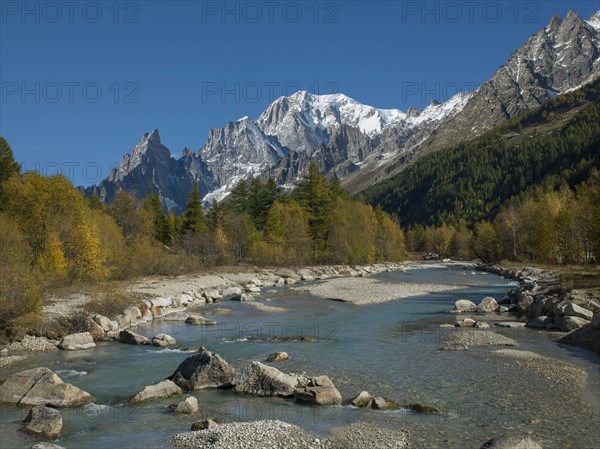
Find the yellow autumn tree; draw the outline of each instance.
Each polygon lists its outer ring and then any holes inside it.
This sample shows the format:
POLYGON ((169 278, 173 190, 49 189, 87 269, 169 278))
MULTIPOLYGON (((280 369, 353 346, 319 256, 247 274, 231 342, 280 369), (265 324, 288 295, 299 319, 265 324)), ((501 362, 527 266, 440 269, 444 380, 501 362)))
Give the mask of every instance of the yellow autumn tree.
POLYGON ((57 231, 51 231, 48 237, 45 248, 37 261, 39 267, 53 282, 51 283, 63 281, 68 277, 68 262, 65 256, 62 243, 59 235, 57 231))
POLYGON ((80 280, 100 280, 105 278, 111 273, 106 265, 107 255, 106 248, 102 247, 97 228, 95 224, 86 220, 76 226, 75 231, 76 238, 73 243, 73 270, 74 278, 80 280))

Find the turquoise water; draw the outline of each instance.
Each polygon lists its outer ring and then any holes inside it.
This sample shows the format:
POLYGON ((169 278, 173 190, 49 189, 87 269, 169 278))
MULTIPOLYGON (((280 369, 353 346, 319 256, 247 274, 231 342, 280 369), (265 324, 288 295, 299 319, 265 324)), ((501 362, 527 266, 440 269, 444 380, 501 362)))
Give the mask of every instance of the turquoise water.
MULTIPOLYGON (((600 448, 600 411, 596 402, 600 394, 599 359, 586 351, 559 345, 547 333, 523 329, 495 330, 518 341, 521 349, 528 349, 578 365, 589 372, 588 388, 582 397, 565 387, 553 388, 512 361, 489 356, 486 350, 459 352, 438 351, 439 343, 449 331, 438 324, 453 322, 455 316, 447 312, 458 297, 477 301, 487 294, 501 299, 514 283, 490 274, 475 274, 460 268, 432 268, 380 274, 375 277, 387 282, 458 283, 469 287, 456 291, 434 294, 370 306, 359 306, 315 298, 292 288, 265 289, 259 297, 272 299, 264 304, 285 308, 287 312, 271 314, 257 310, 245 303, 227 301, 203 307, 201 314, 219 321, 216 327, 190 326, 180 322, 158 322, 138 327, 137 332, 149 336, 164 332, 177 338, 178 347, 205 346, 217 352, 234 367, 241 367, 254 360, 264 361, 270 352, 287 351, 291 360, 274 365, 286 372, 305 372, 310 375, 329 375, 346 400, 364 390, 393 399, 400 403, 420 402, 439 405, 446 412, 441 415, 419 415, 404 410, 380 412, 349 407, 310 407, 282 398, 258 398, 236 395, 230 390, 210 390, 194 392, 202 409, 197 417, 177 416, 167 407, 181 398, 159 400, 131 406, 126 401, 146 385, 158 382, 171 374, 189 354, 177 349, 132 346, 116 343, 100 343, 96 349, 70 352, 60 351, 31 356, 17 368, 4 372, 2 376, 30 367, 48 366, 63 378, 96 396, 95 405, 61 410, 65 424, 65 436, 58 443, 67 448, 168 448, 168 437, 189 429, 193 421, 207 417, 221 421, 267 419, 278 419, 297 424, 324 435, 330 428, 361 420, 372 421, 384 426, 411 429, 414 447, 433 448, 479 448, 487 439, 515 429, 531 432, 543 440, 545 448, 600 448), (228 315, 212 315, 214 308, 230 308, 228 315), (301 336, 313 337, 319 341, 288 341, 301 336)), ((0 427, 0 448, 30 448, 35 440, 16 431, 28 410, 3 406, 0 427)))

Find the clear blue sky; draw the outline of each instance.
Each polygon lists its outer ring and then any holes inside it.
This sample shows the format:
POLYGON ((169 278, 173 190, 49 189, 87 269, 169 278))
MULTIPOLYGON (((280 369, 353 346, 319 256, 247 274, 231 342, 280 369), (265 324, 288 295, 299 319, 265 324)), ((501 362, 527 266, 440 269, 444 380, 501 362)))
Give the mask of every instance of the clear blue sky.
POLYGON ((468 90, 489 78, 526 39, 548 23, 554 13, 564 17, 570 8, 585 19, 600 8, 600 1, 478 1, 474 2, 348 1, 203 2, 181 1, 123 1, 73 2, 25 2, 1 0, 0 29, 0 132, 10 143, 18 160, 28 168, 41 167, 45 175, 61 171, 77 184, 96 182, 135 145, 143 133, 158 127, 163 142, 177 157, 185 147, 199 150, 210 128, 220 127, 245 115, 255 119, 274 98, 302 89, 318 93, 342 92, 364 103, 383 108, 423 107, 435 98, 441 101, 459 89, 468 90))

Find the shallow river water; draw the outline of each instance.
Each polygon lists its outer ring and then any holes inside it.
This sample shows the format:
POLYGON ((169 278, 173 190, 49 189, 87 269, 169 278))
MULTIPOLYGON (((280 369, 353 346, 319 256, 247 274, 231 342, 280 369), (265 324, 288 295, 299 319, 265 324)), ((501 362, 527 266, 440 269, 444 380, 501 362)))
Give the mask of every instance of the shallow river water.
MULTIPOLYGON (((598 357, 586 351, 558 344, 549 333, 526 329, 493 329, 518 341, 520 349, 530 350, 577 365, 588 372, 588 385, 583 394, 565 385, 527 371, 514 361, 490 355, 490 349, 450 352, 437 350, 448 331, 438 324, 454 322, 454 316, 448 312, 459 297, 478 301, 484 296, 503 297, 514 283, 501 277, 455 268, 432 268, 380 274, 374 277, 387 282, 455 283, 468 286, 461 290, 421 296, 377 305, 361 306, 315 298, 293 288, 264 289, 259 300, 270 299, 264 304, 285 308, 285 312, 273 314, 263 312, 243 303, 227 301, 203 307, 201 314, 219 321, 216 327, 197 327, 178 322, 160 321, 136 328, 136 332, 149 336, 164 332, 178 339, 178 348, 204 346, 215 351, 236 368, 255 360, 264 361, 272 351, 286 351, 291 356, 289 361, 273 365, 286 372, 305 372, 310 375, 327 374, 347 400, 364 390, 393 399, 402 404, 417 402, 439 405, 445 412, 440 415, 422 415, 402 410, 381 412, 358 409, 351 406, 331 407, 304 406, 287 399, 240 396, 229 390, 208 390, 193 392, 202 408, 197 417, 177 416, 167 407, 181 398, 152 401, 133 406, 126 401, 146 385, 158 382, 171 374, 189 354, 179 350, 101 342, 95 349, 80 351, 57 351, 29 356, 25 362, 1 373, 2 377, 26 368, 46 366, 58 373, 63 379, 91 393, 96 399, 95 405, 61 410, 65 426, 65 435, 58 443, 69 449, 150 448, 169 448, 168 439, 175 434, 189 430, 193 421, 209 417, 220 421, 274 419, 290 422, 326 436, 328 429, 357 421, 370 421, 378 425, 411 430, 412 448, 478 448, 489 438, 513 431, 530 433, 542 441, 544 448, 600 448, 600 365, 598 357), (318 341, 282 341, 288 337, 312 336, 318 341), (214 309, 231 309, 225 316, 214 309)), ((1 406, 0 448, 30 448, 35 440, 17 431, 28 409, 1 406)))

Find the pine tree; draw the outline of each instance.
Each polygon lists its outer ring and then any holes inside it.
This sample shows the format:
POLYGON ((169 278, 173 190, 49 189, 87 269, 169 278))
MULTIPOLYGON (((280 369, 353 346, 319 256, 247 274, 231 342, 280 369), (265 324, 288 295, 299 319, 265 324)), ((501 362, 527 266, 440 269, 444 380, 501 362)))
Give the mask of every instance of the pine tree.
POLYGON ((200 194, 198 185, 196 183, 189 195, 186 207, 182 217, 183 221, 182 226, 182 232, 200 233, 204 233, 208 232, 208 228, 203 211, 200 199, 200 194))
POLYGON ((15 160, 11 149, 4 137, 0 136, 0 185, 11 176, 20 172, 20 166, 15 160))

